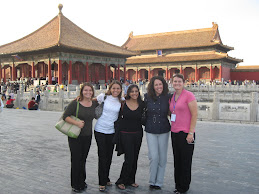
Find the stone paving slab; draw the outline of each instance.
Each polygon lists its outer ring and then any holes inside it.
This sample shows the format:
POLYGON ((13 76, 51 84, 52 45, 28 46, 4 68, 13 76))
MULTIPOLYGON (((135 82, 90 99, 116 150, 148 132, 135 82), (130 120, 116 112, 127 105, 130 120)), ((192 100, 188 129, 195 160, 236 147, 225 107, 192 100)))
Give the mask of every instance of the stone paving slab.
MULTIPOLYGON (((70 186, 70 154, 67 141, 67 137, 55 129, 54 125, 61 115, 61 112, 41 111, 31 111, 19 109, 5 109, 0 115, 0 194, 61 194, 72 193, 70 186)), ((196 144, 194 153, 192 173, 192 182, 188 194, 219 193, 235 194, 240 193, 259 194, 259 126, 250 124, 210 122, 199 121, 196 128, 197 132, 196 144)), ((140 186, 139 188, 128 188, 124 191, 117 189, 114 185, 108 188, 105 193, 116 194, 121 193, 150 194, 169 194, 174 190, 173 161, 171 142, 169 140, 168 159, 164 185, 161 191, 151 191, 148 187, 149 171, 147 146, 145 136, 144 136, 139 159, 136 181, 140 186)), ((94 137, 86 165, 88 189, 83 193, 95 194, 99 193, 98 186, 97 166, 98 164, 97 149, 94 137)), ((123 156, 117 157, 114 152, 110 175, 112 182, 115 182, 119 176, 123 161, 123 156)))

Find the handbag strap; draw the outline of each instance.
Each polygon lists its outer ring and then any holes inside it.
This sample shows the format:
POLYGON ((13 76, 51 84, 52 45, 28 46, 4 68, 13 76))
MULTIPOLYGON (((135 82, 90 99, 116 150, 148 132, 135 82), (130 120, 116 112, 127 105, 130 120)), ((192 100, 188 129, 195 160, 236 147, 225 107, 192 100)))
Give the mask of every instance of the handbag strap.
POLYGON ((77 119, 78 117, 79 105, 79 101, 77 101, 76 116, 77 119))

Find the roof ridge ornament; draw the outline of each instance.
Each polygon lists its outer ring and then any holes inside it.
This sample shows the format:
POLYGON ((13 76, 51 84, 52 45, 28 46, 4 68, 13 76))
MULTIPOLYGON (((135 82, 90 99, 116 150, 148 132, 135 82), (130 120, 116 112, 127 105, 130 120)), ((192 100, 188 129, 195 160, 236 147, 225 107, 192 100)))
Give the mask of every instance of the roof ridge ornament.
POLYGON ((63 13, 62 12, 63 5, 61 4, 58 5, 59 10, 59 14, 63 13))

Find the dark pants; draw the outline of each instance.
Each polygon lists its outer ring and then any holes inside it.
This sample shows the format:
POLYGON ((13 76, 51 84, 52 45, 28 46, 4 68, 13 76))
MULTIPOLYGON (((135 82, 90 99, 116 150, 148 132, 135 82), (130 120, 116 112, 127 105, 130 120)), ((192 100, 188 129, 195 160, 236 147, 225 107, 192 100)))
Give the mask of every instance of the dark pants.
POLYGON ((71 154, 71 187, 77 189, 83 189, 85 186, 86 173, 85 166, 86 160, 91 144, 91 142, 92 136, 79 136, 77 139, 68 137, 68 141, 71 154))
POLYGON ((194 148, 194 144, 188 144, 186 140, 186 138, 188 134, 183 132, 175 133, 171 133, 173 151, 174 159, 174 169, 175 187, 179 192, 183 193, 189 190, 189 188, 191 181, 191 171, 192 159, 194 148))
POLYGON ((38 105, 34 104, 36 105, 33 105, 33 107, 28 109, 31 110, 38 110, 38 105))
POLYGON ((108 183, 106 182, 110 182, 109 175, 110 167, 112 160, 113 152, 114 148, 114 144, 112 142, 114 135, 115 134, 106 134, 100 133, 95 131, 95 138, 97 143, 98 151, 98 160, 99 158, 98 165, 98 169, 99 185, 105 186, 108 183))
POLYGON ((14 106, 14 104, 10 104, 6 105, 6 108, 13 108, 14 106))
POLYGON ((124 157, 124 161, 121 172, 120 177, 117 181, 116 184, 121 184, 130 185, 134 183, 135 183, 135 177, 137 169, 137 165, 139 153, 142 142, 143 132, 131 133, 124 133, 122 132, 120 133, 121 137, 121 142, 125 153, 124 157))

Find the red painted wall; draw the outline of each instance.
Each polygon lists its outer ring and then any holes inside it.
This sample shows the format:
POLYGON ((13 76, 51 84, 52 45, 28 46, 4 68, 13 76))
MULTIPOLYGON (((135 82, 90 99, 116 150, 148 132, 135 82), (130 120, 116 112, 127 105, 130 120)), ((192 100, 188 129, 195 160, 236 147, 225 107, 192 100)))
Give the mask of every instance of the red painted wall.
POLYGON ((238 80, 242 81, 247 80, 253 80, 258 81, 259 79, 259 71, 255 72, 231 72, 231 80, 238 80))
POLYGON ((224 67, 222 67, 222 78, 225 80, 230 80, 231 79, 230 72, 230 68, 224 67))

